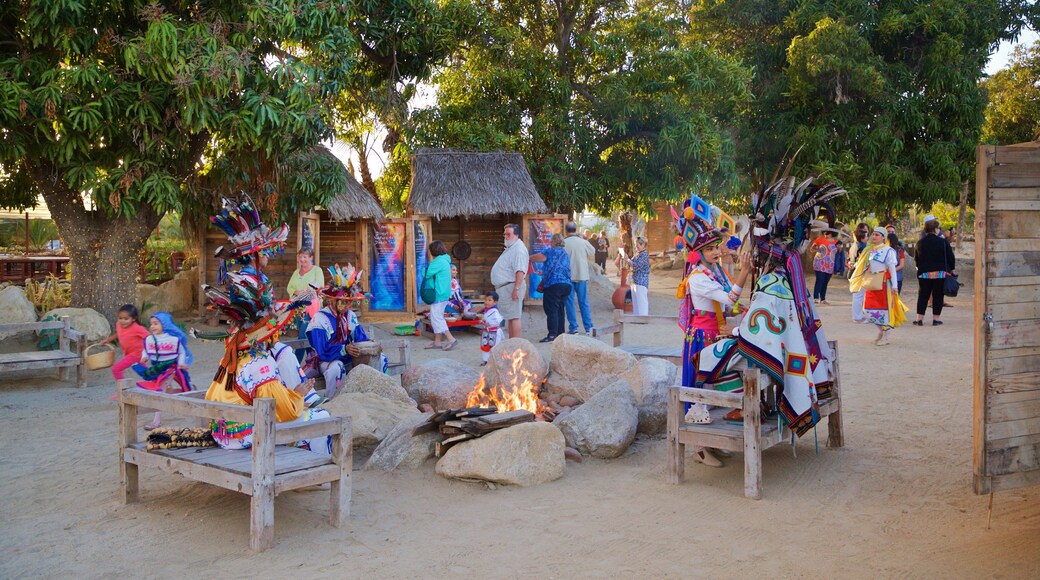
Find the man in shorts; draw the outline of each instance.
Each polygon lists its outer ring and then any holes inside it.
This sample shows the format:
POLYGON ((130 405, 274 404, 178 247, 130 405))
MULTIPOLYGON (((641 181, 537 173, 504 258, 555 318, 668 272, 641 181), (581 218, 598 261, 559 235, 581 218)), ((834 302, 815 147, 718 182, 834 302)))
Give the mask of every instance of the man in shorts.
POLYGON ((500 298, 498 305, 499 312, 507 323, 509 338, 522 337, 521 319, 523 300, 526 290, 525 278, 529 267, 529 250, 520 238, 520 226, 508 223, 504 228, 504 239, 505 249, 491 269, 491 281, 500 298))

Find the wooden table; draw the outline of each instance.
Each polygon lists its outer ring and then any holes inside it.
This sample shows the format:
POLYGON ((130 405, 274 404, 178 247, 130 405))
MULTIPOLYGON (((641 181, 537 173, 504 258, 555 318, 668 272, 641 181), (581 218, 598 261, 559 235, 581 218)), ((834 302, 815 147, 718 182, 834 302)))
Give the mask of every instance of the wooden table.
POLYGON ((21 282, 28 278, 41 279, 52 275, 58 278, 65 278, 65 266, 69 261, 69 257, 65 256, 0 256, 0 281, 21 282))

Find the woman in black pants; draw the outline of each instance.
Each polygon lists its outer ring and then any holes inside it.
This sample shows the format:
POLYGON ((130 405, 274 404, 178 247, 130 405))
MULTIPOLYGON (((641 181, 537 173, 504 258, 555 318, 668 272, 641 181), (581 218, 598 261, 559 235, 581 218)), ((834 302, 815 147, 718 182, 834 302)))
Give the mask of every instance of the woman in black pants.
POLYGON ((943 295, 944 279, 948 273, 955 273, 955 258, 950 244, 943 238, 939 237, 939 223, 932 215, 925 217, 925 234, 918 244, 915 253, 915 261, 918 273, 919 291, 917 302, 917 317, 913 324, 921 327, 929 299, 931 296, 933 317, 932 326, 942 325, 940 318, 943 306, 943 295))
POLYGON ((569 298, 572 288, 569 257, 564 247, 564 239, 562 235, 557 233, 551 237, 551 246, 540 252, 531 254, 530 262, 545 262, 542 272, 543 309, 546 315, 548 335, 539 342, 551 342, 558 336, 564 332, 565 312, 566 299, 569 298))

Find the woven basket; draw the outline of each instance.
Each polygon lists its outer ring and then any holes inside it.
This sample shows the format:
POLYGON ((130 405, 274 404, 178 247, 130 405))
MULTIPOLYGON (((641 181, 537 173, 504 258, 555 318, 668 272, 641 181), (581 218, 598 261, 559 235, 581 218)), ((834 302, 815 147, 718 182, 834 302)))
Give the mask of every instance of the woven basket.
POLYGON ((114 364, 115 350, 113 346, 109 345, 103 345, 99 343, 87 347, 86 351, 85 362, 89 369, 96 370, 110 367, 114 364), (101 346, 104 350, 91 354, 91 350, 101 346))

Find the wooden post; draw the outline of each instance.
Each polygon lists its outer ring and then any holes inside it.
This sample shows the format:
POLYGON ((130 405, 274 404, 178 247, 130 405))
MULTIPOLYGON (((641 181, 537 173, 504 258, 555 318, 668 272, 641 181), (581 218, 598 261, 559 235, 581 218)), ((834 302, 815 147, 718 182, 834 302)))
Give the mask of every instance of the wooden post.
POLYGON ((620 309, 615 309, 613 312, 614 323, 618 328, 617 332, 613 335, 613 345, 616 349, 621 346, 623 342, 624 325, 621 321, 621 317, 624 311, 620 309))
POLYGON ((275 400, 268 398, 254 399, 254 416, 252 458, 252 487, 250 517, 250 548, 255 551, 262 551, 273 546, 274 542, 273 529, 274 522, 275 470, 275 400))
POLYGON ((122 390, 128 381, 124 379, 117 382, 117 387, 120 391, 119 414, 119 436, 120 496, 122 503, 127 504, 138 500, 138 465, 126 462, 123 450, 137 443, 137 423, 138 407, 127 403, 123 399, 122 390))
POLYGON ((760 442, 760 418, 761 408, 759 400, 760 384, 760 371, 756 369, 751 369, 743 372, 743 408, 744 452, 745 496, 754 499, 761 499, 762 477, 762 462, 760 442))
POLYGON ((685 445, 679 441, 679 430, 683 415, 683 406, 679 396, 679 388, 674 386, 668 389, 668 399, 666 420, 667 430, 670 481, 674 484, 679 484, 683 482, 685 471, 685 445))
POLYGON ((988 228, 987 217, 989 201, 989 174, 994 162, 995 146, 978 146, 977 151, 976 185, 975 265, 974 283, 974 357, 973 390, 973 466, 974 492, 979 495, 990 493, 992 480, 989 474, 986 459, 986 428, 987 416, 986 403, 987 371, 987 350, 989 343, 988 322, 984 320, 987 306, 988 282, 987 278, 988 242, 988 228))
POLYGON ((331 483, 330 504, 330 523, 336 527, 340 527, 349 521, 352 486, 351 475, 353 458, 352 457, 352 421, 350 417, 343 417, 341 433, 332 436, 332 454, 333 462, 340 467, 340 475, 339 479, 331 483))
MULTIPOLYGON (((59 332, 59 350, 63 352, 70 352, 69 338, 68 333, 71 328, 70 319, 68 316, 62 316, 61 320, 63 324, 63 328, 59 332)), ((66 380, 67 374, 67 367, 63 366, 58 368, 58 378, 63 381, 66 380)))
POLYGON ((834 383, 832 389, 833 396, 837 402, 837 411, 831 413, 828 417, 828 437, 827 446, 833 448, 844 447, 842 416, 841 383, 837 341, 827 341, 833 353, 832 369, 834 374, 834 383))

